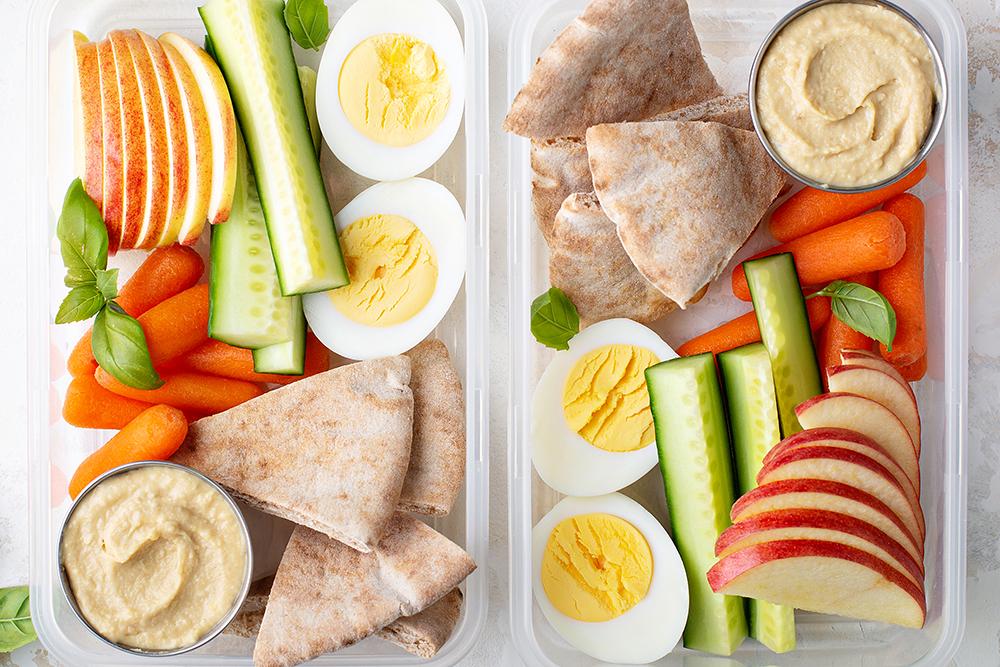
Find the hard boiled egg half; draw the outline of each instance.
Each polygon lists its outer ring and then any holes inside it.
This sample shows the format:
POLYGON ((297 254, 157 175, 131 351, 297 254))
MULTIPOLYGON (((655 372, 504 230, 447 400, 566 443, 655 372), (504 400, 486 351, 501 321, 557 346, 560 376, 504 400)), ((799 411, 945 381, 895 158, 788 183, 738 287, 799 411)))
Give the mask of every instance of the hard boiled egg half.
POLYGON ((350 279, 349 286, 303 296, 303 308, 310 328, 327 348, 349 359, 362 360, 399 354, 412 348, 429 335, 448 311, 463 282, 466 262, 465 219, 459 203, 445 187, 430 180, 415 178, 402 181, 379 183, 362 192, 338 213, 334 220, 350 279))
POLYGON ((464 50, 461 37, 452 16, 435 0, 357 0, 334 26, 325 48, 317 78, 317 113, 323 136, 336 158, 356 173, 375 180, 396 180, 415 176, 433 165, 445 152, 457 134, 463 112, 465 92, 464 50))
POLYGON ((578 496, 600 495, 621 489, 639 479, 657 463, 654 429, 644 374, 645 368, 678 356, 655 332, 632 320, 620 318, 594 323, 569 340, 568 350, 557 352, 538 382, 533 398, 532 421, 532 458, 535 469, 546 484, 564 494, 578 496))
POLYGON ((565 640, 581 651, 601 661, 634 664, 652 662, 669 653, 676 645, 685 626, 689 604, 689 591, 683 563, 671 539, 657 520, 638 503, 618 493, 588 498, 568 497, 559 502, 533 529, 532 544, 534 596, 546 619, 565 640))

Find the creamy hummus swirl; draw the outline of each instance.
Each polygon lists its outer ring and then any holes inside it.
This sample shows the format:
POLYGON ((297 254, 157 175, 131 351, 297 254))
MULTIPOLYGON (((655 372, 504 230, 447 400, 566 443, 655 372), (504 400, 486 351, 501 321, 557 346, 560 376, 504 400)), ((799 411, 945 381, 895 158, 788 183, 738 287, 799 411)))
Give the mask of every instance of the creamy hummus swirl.
POLYGON ((183 469, 149 465, 106 479, 82 500, 67 523, 62 545, 62 557, 72 591, 82 614, 100 634, 114 642, 146 650, 170 650, 192 645, 232 609, 245 577, 247 549, 240 523, 228 502, 211 486, 183 469))
POLYGON ((861 186, 875 183, 898 174, 917 155, 930 128, 937 89, 933 58, 920 33, 904 18, 886 7, 845 2, 819 6, 790 21, 775 37, 762 59, 757 80, 757 113, 764 132, 777 153, 797 172, 814 180, 836 186, 861 186))

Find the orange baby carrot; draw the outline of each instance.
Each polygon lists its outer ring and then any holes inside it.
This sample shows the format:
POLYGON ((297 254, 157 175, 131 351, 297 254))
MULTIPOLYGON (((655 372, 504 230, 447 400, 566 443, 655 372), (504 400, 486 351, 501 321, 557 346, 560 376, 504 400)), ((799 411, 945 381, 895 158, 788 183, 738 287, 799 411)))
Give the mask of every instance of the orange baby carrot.
POLYGON ((287 384, 329 369, 329 352, 310 331, 306 338, 305 371, 303 375, 287 375, 258 373, 254 371, 252 350, 236 347, 211 339, 186 355, 180 361, 178 366, 187 370, 251 382, 287 384))
MULTIPOLYGON (((195 285, 204 271, 204 262, 198 253, 190 248, 178 245, 171 245, 152 252, 121 289, 116 301, 125 311, 134 317, 138 317, 158 303, 195 285)), ((91 333, 89 329, 78 342, 67 360, 67 368, 74 377, 93 374, 97 366, 91 351, 91 333)))
MULTIPOLYGON (((817 350, 824 383, 826 386, 826 375, 825 371, 828 367, 841 365, 841 351, 846 350, 873 350, 874 340, 848 326, 836 317, 832 315, 827 323, 820 337, 820 344, 817 350)), ((855 282, 873 288, 876 280, 874 273, 864 273, 846 278, 849 282, 855 282)))
POLYGON ((855 217, 877 206, 914 186, 925 177, 927 170, 926 163, 922 163, 908 175, 893 185, 869 193, 845 194, 834 193, 806 187, 791 197, 774 211, 769 222, 771 234, 780 242, 787 242, 826 227, 855 217))
POLYGON ((181 371, 161 374, 164 384, 156 390, 143 390, 132 388, 118 381, 103 369, 99 367, 94 377, 103 387, 121 396, 151 403, 160 403, 204 415, 216 414, 263 394, 259 385, 248 382, 202 374, 181 371))
POLYGON ((181 411, 165 405, 153 405, 139 414, 103 446, 88 457, 79 465, 69 484, 69 495, 74 499, 90 482, 109 470, 128 463, 147 460, 165 460, 170 458, 184 441, 188 428, 187 420, 181 411))
POLYGON ((101 386, 92 375, 83 375, 73 379, 68 387, 63 407, 63 418, 69 424, 83 428, 110 429, 120 429, 130 422, 143 411, 150 408, 152 404, 117 395, 101 386))
POLYGON ((209 298, 207 284, 200 284, 190 288, 158 304, 138 318, 145 334, 151 360, 155 366, 179 357, 201 345, 208 339, 209 298))
POLYGON ((915 362, 925 355, 927 346, 926 333, 924 280, 924 205, 920 199, 910 194, 902 194, 886 202, 883 210, 897 216, 905 229, 906 237, 906 247, 902 258, 893 266, 879 272, 876 287, 889 301, 895 311, 897 322, 897 329, 891 352, 884 344, 880 344, 881 355, 896 366, 904 366, 915 362))
MULTIPOLYGON (((902 224, 896 216, 882 211, 876 211, 812 233, 755 255, 752 259, 788 252, 793 254, 801 285, 823 286, 831 281, 855 274, 881 270, 896 264, 902 256, 906 245, 906 235, 902 224)), ((732 287, 734 295, 743 300, 750 301, 750 295, 742 265, 733 270, 732 287)))
MULTIPOLYGON (((694 338, 681 345, 676 351, 681 356, 688 356, 709 352, 716 354, 761 340, 759 328, 755 312, 751 311, 694 338)), ((805 301, 812 331, 816 331, 822 328, 830 318, 830 300, 825 297, 816 297, 805 301)))
POLYGON ((909 382, 915 382, 920 380, 925 376, 928 367, 926 353, 914 362, 910 364, 896 367, 902 376, 909 382))

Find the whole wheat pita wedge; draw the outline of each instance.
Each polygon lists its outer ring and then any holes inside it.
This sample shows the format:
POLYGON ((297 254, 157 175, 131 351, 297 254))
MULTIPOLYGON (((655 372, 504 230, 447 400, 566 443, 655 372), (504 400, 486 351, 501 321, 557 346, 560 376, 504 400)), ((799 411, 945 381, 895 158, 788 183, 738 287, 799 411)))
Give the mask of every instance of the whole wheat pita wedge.
MULTIPOLYGON (((454 588, 442 598, 425 609, 413 615, 400 617, 374 634, 381 639, 388 641, 413 654, 426 659, 433 657, 449 639, 459 619, 464 596, 459 588, 454 588)), ((274 577, 272 576, 254 582, 238 614, 226 629, 225 633, 250 638, 258 635, 274 577)))
MULTIPOLYGON (((563 137, 554 139, 536 140, 531 141, 532 193, 533 213, 544 238, 551 246, 552 224, 559 209, 568 196, 575 193, 588 193, 594 190, 585 139, 581 137, 563 137)), ((721 96, 658 115, 651 119, 628 118, 633 121, 654 120, 697 121, 718 122, 735 128, 753 130, 746 93, 721 96)))
POLYGON ((196 469, 230 490, 235 496, 264 511, 320 531, 359 550, 370 551, 378 541, 396 509, 408 465, 413 423, 413 398, 409 386, 411 361, 407 357, 399 356, 360 362, 339 367, 275 390, 222 413, 191 423, 186 441, 172 460, 196 469))
POLYGON ((409 464, 398 505, 398 509, 426 515, 441 516, 449 513, 463 485, 465 474, 466 443, 464 394, 458 374, 451 362, 447 348, 442 341, 432 339, 423 342, 406 354, 412 361, 410 386, 414 396, 414 413, 413 436, 409 464))
POLYGON ((648 117, 718 96, 721 90, 704 60, 685 0, 592 0, 583 13, 558 35, 537 60, 526 83, 517 95, 504 122, 504 130, 535 139, 582 136, 590 125, 648 117))
POLYGON ((445 596, 475 569, 474 561, 459 547, 415 518, 396 512, 374 552, 365 554, 302 526, 295 529, 276 573, 254 650, 255 667, 286 667, 304 662, 323 653, 337 650, 373 634, 401 617, 417 614, 445 596))
POLYGON ((615 222, 623 246, 637 269, 657 288, 684 309, 701 288, 715 279, 755 228, 786 182, 784 174, 770 159, 754 133, 711 122, 656 121, 599 125, 587 130, 588 155, 596 193, 607 216, 615 222))

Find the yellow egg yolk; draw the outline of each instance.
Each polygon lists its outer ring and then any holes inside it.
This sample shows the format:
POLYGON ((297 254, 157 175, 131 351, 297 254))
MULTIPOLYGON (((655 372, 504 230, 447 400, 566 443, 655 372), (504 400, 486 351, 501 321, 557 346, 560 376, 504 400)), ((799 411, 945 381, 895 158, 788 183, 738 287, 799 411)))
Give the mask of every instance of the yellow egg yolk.
POLYGON ((652 554, 645 538, 632 524, 619 517, 602 513, 573 516, 560 522, 550 534, 542 559, 541 580, 546 596, 557 610, 574 619, 587 622, 603 622, 621 616, 644 598, 649 589, 653 570, 652 554))
POLYGON ((359 219, 343 230, 339 237, 342 251, 351 281, 349 285, 330 291, 329 298, 340 312, 355 322, 374 327, 392 326, 408 320, 415 315, 427 304, 434 292, 437 283, 438 269, 433 247, 423 232, 409 220, 399 215, 383 215, 379 214, 359 219))
POLYGON ((451 89, 447 73, 440 64, 434 51, 427 43, 407 35, 386 33, 369 37, 357 45, 345 59, 339 75, 338 92, 342 109, 354 128, 371 140, 392 147, 409 146, 429 137, 445 117, 450 103, 451 89))
POLYGON ((579 359, 568 375, 564 386, 563 403, 564 416, 570 428, 595 447, 612 452, 629 452, 647 446, 654 441, 653 423, 644 373, 645 369, 660 361, 649 349, 623 344, 612 344, 593 350, 579 359))

